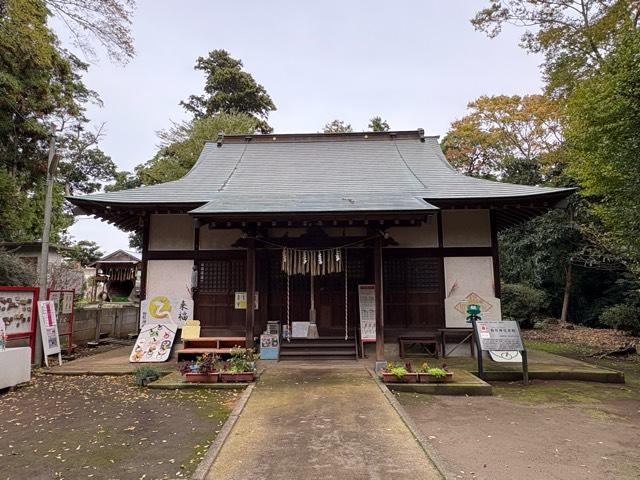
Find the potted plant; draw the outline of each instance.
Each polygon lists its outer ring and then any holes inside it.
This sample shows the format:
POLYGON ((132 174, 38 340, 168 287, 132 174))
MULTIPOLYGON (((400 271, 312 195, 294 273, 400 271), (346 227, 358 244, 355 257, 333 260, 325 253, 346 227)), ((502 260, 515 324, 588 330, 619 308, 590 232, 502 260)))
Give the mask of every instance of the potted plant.
POLYGON ((249 349, 236 346, 231 351, 231 358, 224 363, 220 376, 222 382, 232 383, 241 382, 249 382, 254 380, 255 376, 256 363, 257 355, 253 349, 249 349))
POLYGON ((426 361, 419 367, 418 371, 419 383, 442 383, 449 382, 453 380, 453 372, 448 372, 446 364, 442 364, 442 367, 430 367, 426 361))
POLYGON ((218 367, 217 369, 219 359, 212 354, 204 354, 196 359, 196 361, 184 362, 179 365, 178 369, 183 376, 184 374, 186 382, 195 383, 217 383, 219 378, 218 367))
POLYGON ((388 362, 386 367, 381 371, 383 382, 386 383, 415 383, 418 381, 418 377, 417 373, 413 371, 410 363, 403 364, 399 362, 388 362))

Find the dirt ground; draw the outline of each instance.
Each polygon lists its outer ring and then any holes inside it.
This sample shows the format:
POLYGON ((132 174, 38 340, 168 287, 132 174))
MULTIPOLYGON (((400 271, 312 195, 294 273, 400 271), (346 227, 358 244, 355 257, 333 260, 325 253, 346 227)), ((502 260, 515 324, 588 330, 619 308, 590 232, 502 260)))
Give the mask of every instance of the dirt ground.
POLYGON ((0 479, 158 479, 187 477, 195 468, 231 411, 239 393, 231 391, 183 390, 160 391, 139 388, 133 385, 131 376, 107 377, 78 376, 74 377, 37 375, 28 386, 0 395, 0 479))
MULTIPOLYGON (((640 479, 640 364, 637 358, 595 360, 580 356, 582 360, 625 371, 627 383, 623 385, 575 382, 534 381, 527 389, 519 383, 494 383, 494 397, 441 397, 398 393, 397 397, 442 458, 453 478, 494 480, 519 478, 536 479, 640 479)), ((559 350, 553 345, 546 345, 547 350, 559 350)), ((563 350, 569 354, 566 345, 563 350)))

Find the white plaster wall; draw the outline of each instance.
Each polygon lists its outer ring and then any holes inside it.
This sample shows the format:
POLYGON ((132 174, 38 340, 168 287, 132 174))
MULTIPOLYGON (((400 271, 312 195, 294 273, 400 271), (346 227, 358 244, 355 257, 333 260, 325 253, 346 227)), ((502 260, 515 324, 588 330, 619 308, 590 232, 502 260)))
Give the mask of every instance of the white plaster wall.
POLYGON ((200 242, 199 246, 200 250, 228 250, 233 248, 232 246, 242 235, 242 231, 239 229, 211 229, 206 226, 200 227, 200 242))
POLYGON ((483 209, 476 210, 442 210, 443 240, 444 247, 491 247, 491 231, 489 210, 483 209))
POLYGON ((438 247, 437 222, 431 221, 430 223, 422 224, 418 226, 404 227, 392 227, 386 230, 390 237, 397 241, 399 245, 395 246, 391 246, 388 248, 434 248, 438 247))
POLYGON ((147 283, 146 297, 150 298, 157 295, 164 295, 169 297, 184 298, 190 297, 191 280, 193 260, 149 260, 147 263, 147 272, 146 285, 147 283))
POLYGON ((195 229, 193 220, 189 214, 152 214, 150 218, 149 245, 149 250, 193 250, 194 242, 194 233, 195 229))
POLYGON ((483 310, 480 316, 485 320, 501 320, 500 300, 495 297, 495 288, 492 257, 444 257, 445 279, 445 318, 447 327, 468 327, 466 320, 466 313, 460 313, 455 307, 461 302, 465 302, 468 295, 474 293, 483 299, 490 307, 483 310))

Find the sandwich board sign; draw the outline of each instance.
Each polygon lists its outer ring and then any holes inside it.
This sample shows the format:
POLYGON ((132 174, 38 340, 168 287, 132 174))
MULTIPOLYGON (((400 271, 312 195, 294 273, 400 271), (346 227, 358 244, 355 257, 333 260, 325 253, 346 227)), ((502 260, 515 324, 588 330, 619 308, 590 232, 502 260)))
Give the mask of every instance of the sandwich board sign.
POLYGON ((376 315, 375 292, 375 285, 358 285, 360 324, 361 338, 363 343, 372 342, 376 342, 376 315))
POLYGON ((38 313, 41 330, 42 341, 44 354, 44 358, 46 366, 49 367, 48 360, 48 355, 58 354, 59 364, 62 364, 61 350, 58 332, 57 324, 56 309, 52 300, 38 301, 38 313))

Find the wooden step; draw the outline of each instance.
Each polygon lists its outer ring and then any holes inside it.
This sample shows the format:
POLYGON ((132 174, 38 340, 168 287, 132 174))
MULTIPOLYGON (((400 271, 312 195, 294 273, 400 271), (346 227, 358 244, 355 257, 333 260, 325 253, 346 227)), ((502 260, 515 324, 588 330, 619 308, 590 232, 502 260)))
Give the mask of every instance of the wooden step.
POLYGON ((357 361, 355 354, 349 356, 339 355, 330 355, 318 356, 314 355, 296 356, 281 356, 278 360, 287 362, 296 361, 300 362, 303 361, 307 361, 322 362, 331 360, 344 361, 357 361))
POLYGON ((280 351, 280 357, 287 356, 325 356, 329 355, 344 356, 355 356, 355 349, 348 350, 334 349, 325 349, 321 350, 308 351, 304 350, 291 350, 280 351))
POLYGON ((356 345, 352 342, 350 343, 342 342, 344 343, 336 342, 325 342, 309 343, 287 342, 286 340, 281 343, 281 349, 301 349, 332 348, 349 348, 354 349, 356 345))

